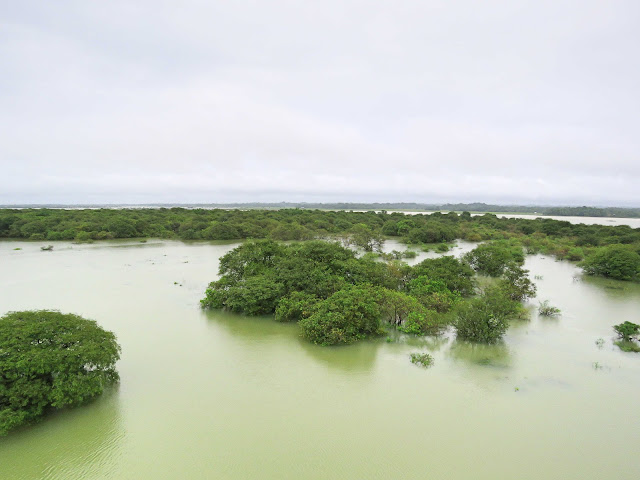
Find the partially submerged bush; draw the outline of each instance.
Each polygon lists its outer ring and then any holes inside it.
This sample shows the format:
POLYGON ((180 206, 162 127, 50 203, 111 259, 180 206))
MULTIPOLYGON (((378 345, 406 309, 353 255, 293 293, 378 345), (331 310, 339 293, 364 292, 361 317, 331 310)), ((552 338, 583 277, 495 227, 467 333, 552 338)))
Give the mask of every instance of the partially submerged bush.
POLYGON ((452 256, 445 256, 437 258, 431 259, 426 259, 416 265, 412 268, 411 277, 416 278, 424 276, 432 280, 440 280, 452 292, 456 292, 462 296, 469 296, 473 294, 475 290, 476 284, 474 277, 474 271, 466 264, 457 259, 452 256))
POLYGON ((521 245, 513 245, 506 241, 495 241, 479 245, 473 250, 465 254, 463 258, 476 272, 493 277, 497 277, 503 274, 509 265, 513 264, 520 265, 524 264, 524 254, 521 245))
POLYGON ((549 301, 545 300, 539 304, 538 311, 539 315, 549 317, 560 315, 561 311, 559 308, 550 305, 549 301))
POLYGON ((640 325, 627 321, 623 323, 613 327, 616 332, 621 339, 625 341, 629 341, 635 338, 640 332, 640 325))
POLYGON ((430 354, 426 353, 411 353, 410 355, 411 363, 427 368, 432 366, 434 362, 433 358, 430 354))
POLYGON ((113 333, 104 330, 93 321, 71 314, 43 310, 37 311, 11 312, 0 319, 0 436, 14 428, 38 419, 52 410, 80 405, 99 395, 109 386, 117 382, 119 377, 114 365, 120 356, 120 348, 113 333))
POLYGON ((608 277, 620 280, 636 280, 640 275, 640 255, 628 247, 623 245, 612 245, 606 247, 600 248, 586 258, 580 265, 587 275, 595 275, 608 277))
POLYGON ((640 353, 640 345, 639 345, 633 341, 629 340, 618 340, 620 341, 615 341, 614 344, 619 347, 622 351, 627 352, 640 353))
POLYGON ((318 303, 316 310, 312 315, 299 321, 303 336, 314 343, 324 345, 348 344, 360 339, 381 333, 380 324, 381 313, 376 292, 371 287, 363 286, 354 286, 337 292, 327 299, 318 303))
POLYGON ((293 292, 286 297, 280 299, 275 311, 275 320, 283 322, 292 321, 296 321, 309 316, 313 313, 319 300, 315 295, 308 294, 304 292, 293 292))
POLYGON ((508 320, 518 315, 523 306, 517 302, 512 300, 497 288, 486 289, 482 296, 467 301, 457 309, 457 317, 454 324, 458 338, 483 343, 495 343, 505 334, 509 324, 508 320))
POLYGON ((427 310, 420 312, 411 312, 407 317, 406 321, 397 327, 398 330, 405 333, 417 335, 437 335, 443 332, 451 323, 451 315, 440 314, 432 310, 427 310))
POLYGON ((534 297, 536 294, 536 285, 528 278, 528 270, 523 269, 518 265, 511 263, 505 267, 503 276, 498 283, 499 288, 512 300, 518 301, 522 301, 530 297, 534 297))

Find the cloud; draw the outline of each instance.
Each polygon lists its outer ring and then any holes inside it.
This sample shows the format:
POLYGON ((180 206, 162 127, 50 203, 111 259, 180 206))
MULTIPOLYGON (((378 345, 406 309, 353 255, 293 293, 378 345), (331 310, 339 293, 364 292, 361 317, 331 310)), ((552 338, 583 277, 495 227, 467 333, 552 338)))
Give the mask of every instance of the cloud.
POLYGON ((48 202, 204 202, 265 200, 474 201, 623 204, 637 203, 636 186, 640 181, 640 93, 640 64, 635 50, 640 39, 633 21, 640 9, 633 1, 536 2, 406 1, 329 1, 309 4, 281 0, 272 2, 41 2, 9 2, 2 6, 0 48, 0 193, 1 203, 48 202))

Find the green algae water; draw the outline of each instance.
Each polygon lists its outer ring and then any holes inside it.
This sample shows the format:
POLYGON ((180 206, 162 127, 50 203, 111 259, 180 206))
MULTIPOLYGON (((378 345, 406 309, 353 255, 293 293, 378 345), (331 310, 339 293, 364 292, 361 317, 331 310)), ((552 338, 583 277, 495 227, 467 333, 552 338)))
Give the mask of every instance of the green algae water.
MULTIPOLYGON (((152 241, 146 243, 108 242, 85 245, 55 242, 53 252, 40 252, 40 243, 0 241, 0 315, 12 310, 51 308, 91 318, 116 334, 124 352, 118 364, 121 384, 88 406, 58 413, 0 439, 0 479, 394 479, 568 479, 640 479, 640 412, 640 354, 624 353, 614 346, 612 325, 628 320, 640 324, 640 285, 582 277, 575 265, 540 256, 528 257, 526 266, 538 287, 538 297, 531 302, 532 320, 513 322, 503 343, 491 347, 458 342, 451 334, 436 338, 395 336, 338 348, 317 347, 300 339, 296 325, 275 323, 271 318, 251 318, 199 309, 199 301, 208 282, 216 277, 219 257, 235 246, 152 241), (410 352, 429 352, 436 361, 431 369, 418 368, 409 362, 410 352), (538 318, 534 307, 544 299, 564 312, 557 318, 538 318)), ((472 248, 462 243, 452 255, 472 248)))

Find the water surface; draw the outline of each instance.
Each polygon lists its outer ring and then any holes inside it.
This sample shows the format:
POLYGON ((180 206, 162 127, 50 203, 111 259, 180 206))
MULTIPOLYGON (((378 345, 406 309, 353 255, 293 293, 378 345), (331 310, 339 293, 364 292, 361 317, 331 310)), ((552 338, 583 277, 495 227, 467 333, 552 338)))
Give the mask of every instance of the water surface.
MULTIPOLYGON (((627 320, 640 323, 640 285, 581 277, 574 265, 535 255, 526 262, 539 288, 539 300, 547 299, 564 312, 558 319, 538 318, 534 310, 531 321, 514 322, 502 344, 490 347, 457 342, 451 334, 438 338, 395 337, 391 344, 382 339, 339 348, 319 348, 300 339, 296 325, 279 324, 268 318, 251 318, 200 310, 198 302, 208 282, 215 278, 219 257, 235 245, 150 241, 146 243, 110 242, 82 245, 59 242, 52 252, 41 252, 36 242, 0 242, 0 312, 51 307, 92 318, 117 335, 124 351, 119 364, 121 386, 87 407, 59 413, 38 424, 0 439, 0 479, 329 479, 470 479, 640 478, 640 416, 636 407, 640 392, 640 355, 620 352, 612 343, 613 325, 627 320), (428 351, 436 358, 434 367, 424 370, 409 363, 409 352, 428 351), (601 349, 595 343, 599 337, 606 341, 601 349)), ((456 255, 472 245, 460 243, 456 255)), ((391 242, 386 249, 402 249, 391 242)))

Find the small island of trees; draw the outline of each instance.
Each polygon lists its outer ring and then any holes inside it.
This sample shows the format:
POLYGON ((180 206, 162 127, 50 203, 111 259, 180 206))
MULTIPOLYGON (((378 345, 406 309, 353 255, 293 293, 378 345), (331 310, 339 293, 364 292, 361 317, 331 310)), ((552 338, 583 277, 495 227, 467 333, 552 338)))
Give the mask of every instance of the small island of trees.
POLYGON ((119 378, 115 365, 120 355, 120 348, 113 333, 104 330, 93 321, 71 314, 43 310, 33 311, 11 312, 0 318, 0 436, 22 425, 36 421, 51 411, 83 404, 103 393, 106 388, 118 382, 119 378))
POLYGON ((535 287, 528 278, 527 271, 521 268, 522 256, 498 246, 489 251, 482 245, 468 255, 469 259, 483 258, 483 264, 491 265, 490 273, 498 279, 478 295, 474 269, 485 271, 477 262, 468 263, 449 256, 425 260, 413 267, 397 260, 381 261, 376 254, 368 253, 359 257, 356 252, 337 243, 322 241, 312 241, 288 245, 269 240, 247 242, 223 256, 220 261, 220 279, 210 284, 201 303, 204 308, 226 309, 250 315, 274 314, 278 321, 297 321, 305 338, 320 345, 348 344, 363 338, 382 334, 385 327, 413 334, 437 334, 450 325, 455 326, 459 338, 491 343, 500 339, 507 329, 509 319, 523 315, 522 300, 535 295, 535 287))

